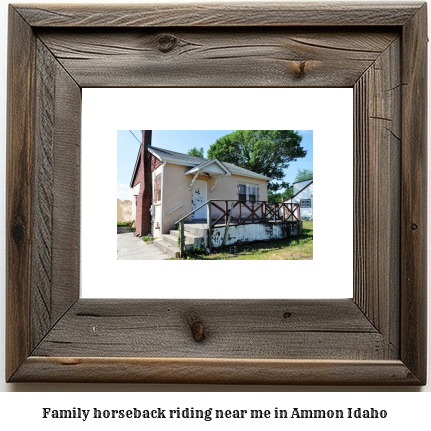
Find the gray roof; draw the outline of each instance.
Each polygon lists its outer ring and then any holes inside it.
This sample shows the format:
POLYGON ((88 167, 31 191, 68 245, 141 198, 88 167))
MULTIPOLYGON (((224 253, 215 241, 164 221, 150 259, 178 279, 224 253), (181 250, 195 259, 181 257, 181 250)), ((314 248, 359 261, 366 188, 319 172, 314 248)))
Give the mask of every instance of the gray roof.
POLYGON ((256 173, 241 167, 239 167, 230 163, 224 163, 225 166, 233 173, 240 175, 249 176, 250 174, 259 175, 269 180, 271 179, 261 174, 258 174, 256 173))
MULTIPOLYGON (((156 156, 162 160, 167 159, 174 160, 180 162, 184 162, 184 165, 191 166, 197 166, 211 160, 209 159, 192 156, 187 154, 180 153, 170 150, 163 149, 151 146, 147 148, 151 152, 156 156)), ((270 180, 270 178, 260 174, 251 171, 237 166, 230 163, 222 162, 233 174, 252 177, 259 177, 263 179, 270 180)))
POLYGON ((160 158, 163 159, 167 158, 185 162, 185 164, 190 163, 193 165, 202 163, 209 160, 202 158, 193 156, 186 154, 180 153, 173 151, 159 148, 151 146, 149 146, 148 149, 150 151, 160 158))

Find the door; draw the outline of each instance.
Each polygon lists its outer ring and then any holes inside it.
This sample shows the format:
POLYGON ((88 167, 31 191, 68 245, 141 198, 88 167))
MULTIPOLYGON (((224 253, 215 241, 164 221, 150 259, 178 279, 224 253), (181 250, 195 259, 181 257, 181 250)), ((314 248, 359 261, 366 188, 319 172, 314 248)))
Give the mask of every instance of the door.
MULTIPOLYGON (((193 183, 192 190, 192 210, 199 207, 207 201, 207 181, 197 180, 193 183)), ((192 220, 202 219, 206 220, 207 216, 207 207, 206 205, 192 214, 192 220)))

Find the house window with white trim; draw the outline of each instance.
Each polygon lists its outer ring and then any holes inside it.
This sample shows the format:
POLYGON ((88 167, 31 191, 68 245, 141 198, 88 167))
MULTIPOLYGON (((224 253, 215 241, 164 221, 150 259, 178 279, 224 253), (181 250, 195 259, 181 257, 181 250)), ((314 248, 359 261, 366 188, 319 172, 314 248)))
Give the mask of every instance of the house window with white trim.
POLYGON ((238 187, 238 200, 242 201, 251 202, 256 202, 258 199, 258 189, 257 185, 243 184, 239 184, 238 187))
POLYGON ((301 208, 311 208, 311 199, 302 199, 301 198, 300 203, 301 208))

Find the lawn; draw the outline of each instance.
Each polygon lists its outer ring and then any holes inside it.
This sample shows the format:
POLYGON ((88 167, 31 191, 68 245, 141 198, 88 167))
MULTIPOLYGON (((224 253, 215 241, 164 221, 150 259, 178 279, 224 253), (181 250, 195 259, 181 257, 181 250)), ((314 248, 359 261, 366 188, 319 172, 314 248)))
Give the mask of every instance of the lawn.
POLYGON ((313 258, 313 221, 303 221, 303 233, 298 237, 294 237, 282 240, 266 241, 234 246, 227 246, 222 250, 218 249, 214 249, 210 255, 196 253, 195 257, 189 253, 188 259, 215 260, 305 260, 309 260, 313 258))

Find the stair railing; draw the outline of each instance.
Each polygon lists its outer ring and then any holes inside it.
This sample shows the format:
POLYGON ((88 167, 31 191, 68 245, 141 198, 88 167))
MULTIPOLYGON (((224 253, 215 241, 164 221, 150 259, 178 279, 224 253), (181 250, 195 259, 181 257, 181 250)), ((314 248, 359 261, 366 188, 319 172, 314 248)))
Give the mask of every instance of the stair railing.
POLYGON ((211 201, 210 199, 203 204, 196 208, 176 222, 175 224, 180 224, 180 257, 183 257, 185 254, 185 243, 184 224, 184 220, 186 219, 198 210, 207 205, 207 215, 208 233, 208 247, 211 252, 212 248, 212 242, 211 209, 211 205, 208 205, 211 201))

